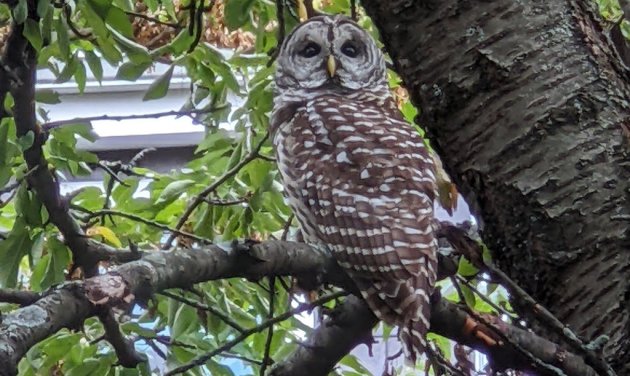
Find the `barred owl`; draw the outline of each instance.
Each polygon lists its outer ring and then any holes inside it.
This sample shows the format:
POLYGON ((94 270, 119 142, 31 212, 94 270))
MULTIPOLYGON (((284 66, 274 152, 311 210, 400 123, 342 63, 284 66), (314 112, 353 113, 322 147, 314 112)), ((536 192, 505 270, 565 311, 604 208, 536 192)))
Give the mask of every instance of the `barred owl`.
POLYGON ((388 88, 385 62, 382 54, 369 34, 348 18, 341 16, 317 16, 298 26, 286 39, 278 55, 271 131, 281 178, 289 203, 299 222, 306 242, 329 249, 339 264, 353 279, 371 309, 379 319, 400 327, 399 334, 407 359, 413 362, 426 346, 426 333, 429 327, 430 305, 429 299, 436 279, 436 256, 437 244, 433 227, 433 201, 435 193, 435 168, 421 138, 402 117, 388 88))

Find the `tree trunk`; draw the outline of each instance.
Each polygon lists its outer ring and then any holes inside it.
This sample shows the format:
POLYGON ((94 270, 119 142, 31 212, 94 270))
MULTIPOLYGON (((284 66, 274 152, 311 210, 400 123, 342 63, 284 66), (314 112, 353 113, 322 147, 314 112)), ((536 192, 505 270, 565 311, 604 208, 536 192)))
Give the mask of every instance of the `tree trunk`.
POLYGON ((497 264, 561 320, 588 341, 604 334, 611 338, 605 349, 607 357, 619 374, 630 374, 630 251, 630 158, 630 71, 621 62, 601 28, 594 2, 587 0, 536 1, 396 0, 392 1, 364 0, 363 4, 380 31, 387 50, 421 114, 417 120, 426 130, 434 147, 482 224, 483 239, 492 251, 497 264))

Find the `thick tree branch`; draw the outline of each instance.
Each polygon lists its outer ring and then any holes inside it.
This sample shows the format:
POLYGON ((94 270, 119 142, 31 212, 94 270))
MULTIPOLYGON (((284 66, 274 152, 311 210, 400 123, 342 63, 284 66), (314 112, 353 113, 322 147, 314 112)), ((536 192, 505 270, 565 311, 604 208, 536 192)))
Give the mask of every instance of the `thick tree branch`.
MULTIPOLYGON (((10 90, 15 102, 13 112, 18 137, 33 136, 33 145, 24 152, 24 158, 30 171, 33 171, 27 179, 48 211, 50 220, 59 230, 63 235, 66 243, 72 252, 75 265, 83 267, 86 275, 90 276, 96 274, 98 262, 118 258, 123 255, 116 255, 109 249, 90 240, 70 214, 66 200, 61 196, 58 183, 55 177, 48 167, 48 163, 43 154, 42 147, 46 139, 46 134, 36 122, 35 112, 36 52, 22 34, 23 25, 13 25, 13 29, 10 39, 11 45, 7 46, 3 62, 17 78, 10 90)), ((126 256, 135 256, 130 253, 126 256)))
POLYGON ((40 294, 35 292, 29 291, 20 290, 12 289, 0 289, 0 302, 18 304, 21 306, 27 306, 32 304, 39 300, 43 296, 40 294))
MULTIPOLYGON (((145 254, 142 259, 121 265, 107 274, 63 285, 53 290, 33 305, 8 313, 0 327, 0 367, 15 373, 17 363, 30 347, 64 327, 72 328, 101 309, 135 301, 140 303, 148 301, 153 294, 171 288, 186 288, 200 282, 235 277, 259 279, 265 276, 278 276, 291 275, 300 278, 306 277, 354 291, 353 284, 327 253, 313 249, 302 243, 268 241, 262 243, 226 250, 217 246, 210 246, 200 249, 145 254)), ((496 367, 514 367, 530 371, 532 365, 511 343, 515 343, 538 358, 561 369, 568 375, 596 375, 582 359, 561 349, 556 345, 530 332, 513 327, 490 316, 485 318, 511 339, 509 343, 498 339, 493 330, 473 318, 459 307, 444 300, 436 300, 433 305, 432 331, 489 354, 496 367)), ((282 369, 308 369, 312 372, 314 363, 327 366, 319 369, 329 371, 339 359, 364 338, 376 321, 358 299, 349 298, 338 315, 334 315, 315 331, 312 339, 295 354, 277 366, 273 372, 278 375, 297 374, 282 369)))
POLYGON ((372 329, 378 322, 377 318, 373 315, 368 306, 359 298, 353 295, 348 297, 341 305, 336 308, 332 316, 328 317, 310 336, 306 343, 302 344, 297 350, 286 359, 276 364, 270 372, 270 376, 309 375, 316 376, 325 376, 345 355, 371 335, 372 329))
POLYGON ((113 346, 119 361, 120 365, 129 368, 134 368, 139 364, 147 361, 146 356, 137 352, 133 342, 124 337, 122 332, 111 308, 106 307, 98 315, 105 329, 105 334, 104 338, 113 346))

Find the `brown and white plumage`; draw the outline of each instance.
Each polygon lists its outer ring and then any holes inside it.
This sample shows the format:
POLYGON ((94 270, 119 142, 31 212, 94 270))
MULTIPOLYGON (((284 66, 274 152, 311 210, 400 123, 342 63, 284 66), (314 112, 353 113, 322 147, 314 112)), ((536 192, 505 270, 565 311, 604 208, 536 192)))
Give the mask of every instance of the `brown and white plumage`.
POLYGON ((434 166, 421 138, 401 116, 387 86, 384 58, 371 37, 355 23, 342 16, 313 18, 299 26, 286 40, 279 55, 277 72, 275 77, 276 91, 271 127, 279 169, 288 200, 301 226, 307 242, 324 246, 331 250, 339 264, 351 275, 373 312, 383 321, 400 326, 400 335, 407 358, 414 362, 418 353, 424 351, 430 311, 429 297, 433 289, 436 276, 436 241, 432 227, 435 178, 434 166))

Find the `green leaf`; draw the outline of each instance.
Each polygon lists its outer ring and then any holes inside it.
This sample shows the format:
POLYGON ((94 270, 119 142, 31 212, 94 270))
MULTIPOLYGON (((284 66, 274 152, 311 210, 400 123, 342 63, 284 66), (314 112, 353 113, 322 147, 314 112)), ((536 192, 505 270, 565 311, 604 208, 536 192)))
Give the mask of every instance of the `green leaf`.
POLYGON ((191 333, 199 328, 199 323, 195 309, 185 304, 181 304, 175 315, 174 323, 172 327, 172 337, 177 338, 187 333, 191 333))
POLYGON ((168 70, 155 80, 149 87, 147 91, 143 97, 143 101, 158 99, 163 97, 167 94, 174 68, 172 64, 168 69, 168 70))
POLYGON ((470 308, 474 308, 476 303, 476 298, 474 292, 468 287, 466 285, 460 284, 460 288, 464 297, 465 301, 465 302, 470 308))
POLYGON ((79 60, 75 51, 75 54, 69 59, 64 67, 57 77, 56 82, 61 83, 67 82, 75 73, 77 69, 79 64, 79 60))
POLYGON ((77 65, 76 69, 74 73, 75 83, 76 81, 79 91, 80 95, 84 92, 86 83, 86 72, 85 67, 82 61, 79 61, 77 65))
POLYGON ((458 274, 464 277, 471 277, 476 275, 479 273, 479 269, 477 268, 465 258, 461 257, 459 261, 458 269, 457 274, 458 274))
POLYGON ((62 17, 56 17, 53 22, 53 26, 56 34, 57 42, 61 54, 61 58, 66 60, 70 59, 70 45, 68 33, 67 29, 63 23, 62 17))
POLYGON ((31 281, 32 286, 35 291, 44 291, 53 285, 65 281, 65 271, 70 261, 70 256, 68 248, 55 237, 50 237, 47 243, 48 253, 41 258, 33 270, 31 281))
POLYGON ((31 248, 33 243, 30 239, 28 229, 23 221, 18 219, 15 223, 13 228, 6 239, 0 242, 0 274, 0 286, 6 288, 12 288, 16 286, 19 267, 22 258, 27 255, 31 248))
MULTIPOLYGON (((7 164, 9 155, 8 154, 9 150, 8 149, 8 143, 9 123, 4 123, 0 125, 0 166, 4 166, 7 164)), ((0 187, 4 184, 0 183, 0 187)))
MULTIPOLYGON (((167 54, 171 54, 174 56, 180 56, 183 52, 188 50, 193 42, 194 38, 189 32, 187 28, 183 28, 179 33, 171 42, 152 51, 151 55, 155 57, 160 56, 167 54)), ((168 3, 172 4, 172 2, 165 2, 168 3)))
POLYGON ((16 197, 16 212, 21 215, 26 225, 37 227, 41 226, 43 224, 41 220, 41 212, 42 204, 37 195, 29 189, 27 189, 25 184, 22 184, 18 189, 16 197))
POLYGON ((39 23, 29 18, 25 20, 23 33, 35 50, 41 50, 43 43, 39 23))
POLYGON ((17 139, 18 146, 19 146, 22 152, 28 149, 33 145, 34 139, 34 135, 33 131, 28 131, 25 135, 17 139))
POLYGON ((195 184, 195 180, 181 180, 172 182, 166 186, 159 196, 155 204, 158 205, 163 204, 167 204, 172 202, 178 198, 190 187, 195 184))
POLYGON ((249 177, 251 187, 261 187, 269 175, 271 170, 271 163, 258 159, 256 159, 248 164, 245 171, 249 177))
POLYGON ((18 2, 13 9, 12 14, 13 12, 13 19, 17 24, 21 24, 26 20, 28 12, 27 1, 28 0, 19 0, 18 2))
POLYGON ((146 63, 138 64, 131 62, 126 62, 121 65, 118 70, 116 76, 117 79, 132 81, 135 81, 142 76, 142 75, 151 65, 151 63, 146 63))
POLYGON ((37 102, 49 104, 56 104, 61 103, 59 93, 51 89, 40 89, 36 91, 35 98, 37 102))
POLYGON ((130 38, 134 38, 132 34, 129 38, 117 30, 112 27, 108 25, 108 29, 112 34, 113 38, 118 42, 119 46, 123 51, 127 52, 127 56, 131 62, 138 64, 148 63, 152 63, 152 59, 147 48, 129 39, 130 38))
POLYGON ((44 18, 47 14, 52 5, 50 0, 37 0, 37 6, 36 10, 37 14, 40 18, 44 18))
MULTIPOLYGON (((133 38, 133 29, 128 17, 126 13, 121 9, 112 5, 108 10, 105 19, 106 23, 110 25, 118 32, 129 38, 133 38)), ((109 30, 112 31, 112 29, 109 30)))
POLYGON ((73 367, 68 370, 65 374, 67 376, 85 376, 98 375, 100 370, 101 372, 106 371, 109 367, 100 360, 95 359, 91 358, 92 359, 83 359, 80 363, 73 367))
POLYGON ((102 65, 101 60, 94 52, 90 51, 84 51, 86 61, 91 71, 94 76, 100 83, 103 78, 103 69, 102 65))
POLYGON ((108 31, 104 19, 111 4, 110 5, 104 4, 99 4, 99 1, 87 0, 77 2, 77 7, 85 18, 88 24, 92 28, 92 32, 99 38, 106 38, 108 35, 108 31))
POLYGON ((255 2, 255 0, 231 0, 226 3, 225 8, 225 23, 227 27, 231 30, 237 29, 245 24, 249 19, 251 9, 255 2))
POLYGON ((127 334, 133 333, 138 334, 143 337, 149 338, 153 338, 157 335, 154 330, 147 328, 141 325, 137 322, 130 321, 121 324, 120 326, 123 331, 127 334))

